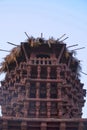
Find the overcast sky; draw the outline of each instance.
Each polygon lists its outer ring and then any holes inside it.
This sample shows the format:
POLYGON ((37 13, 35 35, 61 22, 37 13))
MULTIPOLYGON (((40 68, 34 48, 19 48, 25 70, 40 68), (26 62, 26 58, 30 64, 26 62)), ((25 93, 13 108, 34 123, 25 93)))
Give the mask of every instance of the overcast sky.
MULTIPOLYGON (((67 46, 75 44, 76 44, 80 45, 77 47, 86 47, 85 49, 81 50, 78 50, 77 53, 76 57, 80 60, 81 60, 82 71, 86 73, 87 73, 87 46, 86 48, 87 43, 87 0, 0 0, 0 48, 3 49, 10 50, 14 47, 5 43, 8 41, 12 42, 16 44, 20 44, 20 42, 25 41, 27 37, 26 36, 24 33, 26 31, 29 35, 29 36, 33 35, 34 37, 38 37, 42 32, 46 39, 52 36, 56 39, 62 35, 62 34, 66 33, 66 37, 67 36, 70 38, 65 41, 67 45, 67 46)), ((81 75, 81 82, 84 83, 84 88, 87 89, 87 76, 82 74, 81 75)), ((85 103, 85 107, 83 109, 83 117, 87 117, 87 103, 85 103)), ((8 54, 5 52, 0 52, 0 62, 4 59, 2 58, 8 54)), ((3 75, 0 75, 0 80, 4 79, 3 78, 3 75)), ((72 48, 70 48, 70 50, 73 49, 78 48, 76 47, 72 48)))

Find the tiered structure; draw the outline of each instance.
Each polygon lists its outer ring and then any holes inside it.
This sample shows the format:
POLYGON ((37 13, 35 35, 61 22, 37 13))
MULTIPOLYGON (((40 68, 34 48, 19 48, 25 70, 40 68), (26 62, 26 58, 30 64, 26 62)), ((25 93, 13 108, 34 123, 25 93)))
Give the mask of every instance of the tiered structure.
POLYGON ((82 108, 84 105, 85 99, 84 101, 84 96, 86 96, 86 91, 87 90, 83 89, 83 85, 80 81, 78 77, 78 75, 79 61, 74 58, 72 53, 68 51, 66 45, 62 41, 56 40, 52 38, 48 40, 44 40, 43 38, 39 38, 35 39, 32 37, 27 40, 27 42, 22 42, 20 46, 18 46, 12 50, 12 51, 5 59, 5 60, 2 64, 1 73, 2 71, 6 72, 5 81, 4 79, 1 83, 2 85, 0 89, 0 102, 2 109, 2 113, 3 117, 1 119, 1 128, 0 130, 29 130, 27 129, 34 130, 67 130, 71 129, 80 130, 85 130, 87 127, 86 122, 87 124, 87 120, 82 120, 81 118, 82 112, 82 108))

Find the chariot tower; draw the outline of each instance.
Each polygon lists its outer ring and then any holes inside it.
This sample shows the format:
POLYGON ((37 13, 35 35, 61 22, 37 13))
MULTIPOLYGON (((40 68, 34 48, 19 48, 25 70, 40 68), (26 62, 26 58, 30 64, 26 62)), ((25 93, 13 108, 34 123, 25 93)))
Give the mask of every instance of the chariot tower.
POLYGON ((87 120, 86 121, 81 119, 82 113, 82 107, 84 106, 84 102, 85 102, 84 98, 86 95, 86 91, 83 87, 83 83, 80 82, 79 75, 79 60, 78 60, 73 56, 73 52, 68 51, 68 49, 63 41, 55 40, 52 38, 46 40, 43 38, 35 38, 31 37, 25 42, 21 42, 21 44, 16 47, 12 49, 11 54, 7 55, 3 63, 2 62, 1 72, 6 72, 5 80, 1 81, 0 96, 0 102, 2 110, 2 116, 1 121, 2 125, 0 130, 29 130, 27 129, 34 130, 86 130, 87 126, 86 124, 87 120))

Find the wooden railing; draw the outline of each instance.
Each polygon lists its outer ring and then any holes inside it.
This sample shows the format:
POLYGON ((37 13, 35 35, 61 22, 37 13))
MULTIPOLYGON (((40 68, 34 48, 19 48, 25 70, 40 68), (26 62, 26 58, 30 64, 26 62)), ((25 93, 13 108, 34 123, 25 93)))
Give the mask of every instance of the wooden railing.
POLYGON ((29 63, 31 64, 35 64, 46 65, 50 65, 48 64, 53 65, 57 64, 57 59, 55 58, 56 59, 48 58, 33 58, 29 60, 29 63))

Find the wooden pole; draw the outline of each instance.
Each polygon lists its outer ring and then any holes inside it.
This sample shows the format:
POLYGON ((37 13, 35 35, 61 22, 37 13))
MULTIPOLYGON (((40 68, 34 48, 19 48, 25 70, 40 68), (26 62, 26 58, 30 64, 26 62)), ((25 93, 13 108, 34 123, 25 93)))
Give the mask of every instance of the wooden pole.
POLYGON ((64 34, 59 38, 58 39, 58 40, 62 39, 66 34, 64 34))
POLYGON ((18 47, 20 45, 13 44, 15 43, 8 42, 7 43, 18 47))
POLYGON ((82 47, 80 48, 74 49, 71 51, 76 50, 84 49, 86 47, 82 47))
POLYGON ((70 37, 67 37, 64 39, 60 41, 62 42, 70 37))
POLYGON ((66 48, 75 47, 73 46, 78 46, 78 44, 76 44, 74 45, 69 46, 66 48))
POLYGON ((28 39, 30 38, 28 34, 25 32, 24 32, 28 39))
POLYGON ((11 51, 0 49, 0 51, 8 52, 12 52, 11 51))

